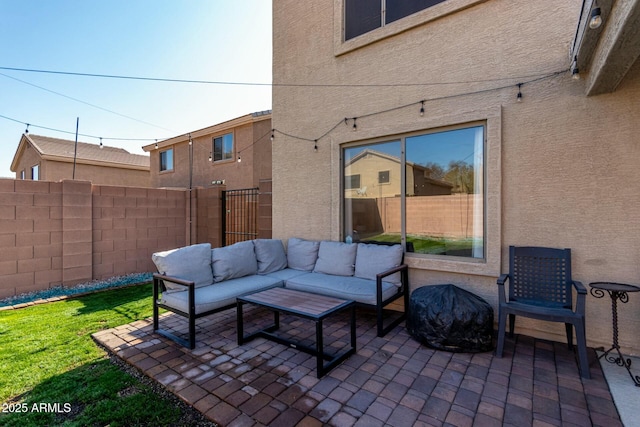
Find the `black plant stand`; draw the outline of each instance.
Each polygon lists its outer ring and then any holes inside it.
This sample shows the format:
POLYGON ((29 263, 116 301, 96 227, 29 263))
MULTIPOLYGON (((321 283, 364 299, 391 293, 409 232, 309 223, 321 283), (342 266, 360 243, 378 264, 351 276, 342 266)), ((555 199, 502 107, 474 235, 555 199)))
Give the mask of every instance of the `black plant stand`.
POLYGON ((626 368, 636 387, 640 387, 640 377, 632 374, 630 369, 632 360, 623 358, 618 342, 618 328, 617 301, 624 303, 628 303, 628 293, 640 291, 639 287, 633 285, 610 282, 593 282, 588 285, 591 287, 590 292, 595 298, 603 298, 605 295, 605 290, 610 295, 612 303, 613 339, 612 347, 607 350, 597 358, 604 357, 606 361, 626 368), (614 349, 618 356, 610 354, 614 349))

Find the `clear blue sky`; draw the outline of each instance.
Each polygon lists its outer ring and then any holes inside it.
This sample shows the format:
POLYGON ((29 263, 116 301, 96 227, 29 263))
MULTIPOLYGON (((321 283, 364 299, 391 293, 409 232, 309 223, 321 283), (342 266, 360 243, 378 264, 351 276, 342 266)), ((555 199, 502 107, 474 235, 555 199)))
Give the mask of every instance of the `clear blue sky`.
MULTIPOLYGON (((247 0, 240 2, 225 0, 60 0, 50 1, 28 0, 0 0, 0 67, 175 79, 235 82, 271 83, 271 23, 271 0, 247 0)), ((141 147, 153 141, 111 141, 106 138, 136 138, 163 139, 216 124, 248 113, 271 109, 271 88, 267 86, 215 85, 108 79, 91 77, 33 73, 0 69, 0 115, 15 119, 18 123, 0 117, 0 177, 14 177, 10 165, 27 122, 30 133, 73 140, 77 117, 79 117, 79 133, 103 137, 103 144, 124 148, 133 153, 143 154, 141 147), (43 129, 36 126, 65 130, 68 134, 43 129)), ((98 139, 79 137, 80 141, 98 143, 98 139)))

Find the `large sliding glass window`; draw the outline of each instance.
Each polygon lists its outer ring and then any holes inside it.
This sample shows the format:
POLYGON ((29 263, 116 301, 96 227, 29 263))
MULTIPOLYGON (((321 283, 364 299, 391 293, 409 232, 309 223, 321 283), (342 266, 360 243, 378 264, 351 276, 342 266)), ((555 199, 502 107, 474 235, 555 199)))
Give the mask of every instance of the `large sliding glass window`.
POLYGON ((409 250, 416 253, 474 258, 481 259, 485 257, 485 192, 484 173, 485 129, 484 125, 473 126, 407 135, 395 140, 348 147, 343 149, 344 169, 344 235, 351 235, 354 241, 365 240, 404 242, 409 250), (354 187, 355 176, 359 176, 359 188, 354 187))

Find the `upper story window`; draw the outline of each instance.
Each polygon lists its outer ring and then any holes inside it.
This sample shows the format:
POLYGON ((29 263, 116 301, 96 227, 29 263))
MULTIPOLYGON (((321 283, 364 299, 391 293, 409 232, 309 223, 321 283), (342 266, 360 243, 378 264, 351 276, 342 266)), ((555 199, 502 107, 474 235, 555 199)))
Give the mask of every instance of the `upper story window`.
POLYGON ((351 39, 368 32, 435 5, 443 2, 447 0, 345 0, 345 40, 351 39))
POLYGON ((233 134, 229 133, 218 137, 213 137, 213 153, 212 157, 213 161, 216 161, 233 159, 233 134))
POLYGON ((173 150, 172 148, 167 150, 159 153, 160 157, 160 172, 166 171, 170 171, 174 169, 173 150))
POLYGON ((31 167, 31 179, 34 180, 39 180, 40 178, 39 169, 39 165, 35 165, 31 167))

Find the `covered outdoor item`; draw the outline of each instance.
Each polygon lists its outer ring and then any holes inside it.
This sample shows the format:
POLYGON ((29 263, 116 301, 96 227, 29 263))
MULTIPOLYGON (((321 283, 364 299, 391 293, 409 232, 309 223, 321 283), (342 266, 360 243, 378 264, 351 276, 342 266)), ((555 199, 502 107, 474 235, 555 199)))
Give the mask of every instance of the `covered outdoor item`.
POLYGON ((454 352, 484 352, 493 350, 492 340, 493 330, 493 309, 485 300, 465 290, 451 284, 424 286, 415 290, 410 297, 408 318, 406 323, 408 331, 416 340, 436 349, 454 352))

